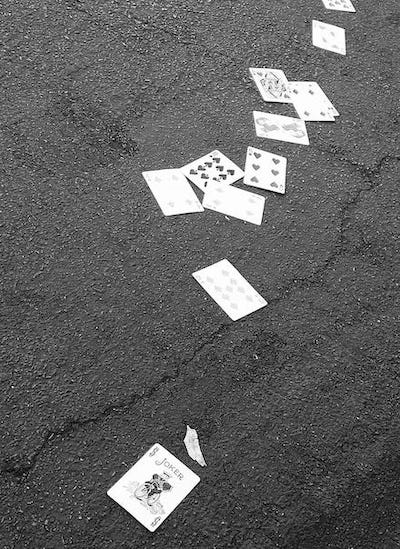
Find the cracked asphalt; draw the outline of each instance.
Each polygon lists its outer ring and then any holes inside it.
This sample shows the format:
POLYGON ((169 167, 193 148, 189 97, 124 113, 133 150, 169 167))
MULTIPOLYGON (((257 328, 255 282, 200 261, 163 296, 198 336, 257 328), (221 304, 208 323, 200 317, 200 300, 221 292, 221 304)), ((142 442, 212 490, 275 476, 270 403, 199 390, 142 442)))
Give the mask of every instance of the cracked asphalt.
POLYGON ((113 1, 63 0, 4 0, 0 25, 1 155, 1 407, 0 544, 2 548, 131 548, 394 549, 400 547, 399 298, 399 36, 400 10, 397 0, 356 2, 357 14, 326 11, 320 1, 198 0, 113 1), (243 167, 248 144, 288 156, 287 195, 268 193, 263 226, 254 226, 213 213, 164 218, 140 175, 142 170, 179 167, 217 147, 243 167), (162 444, 197 473, 202 481, 153 535, 106 496, 106 491, 155 441, 162 444), (252 110, 292 115, 291 105, 263 104, 248 74, 249 65, 283 68, 290 80, 317 80, 341 113, 335 124, 309 123, 310 147, 258 139, 253 129, 252 110), (270 303, 265 308, 233 324, 191 277, 191 273, 223 258, 228 258, 270 303), (311 46, 311 19, 318 19, 346 28, 348 53, 345 58, 311 46), (183 443, 187 423, 197 429, 208 468, 201 468, 187 456, 183 443))

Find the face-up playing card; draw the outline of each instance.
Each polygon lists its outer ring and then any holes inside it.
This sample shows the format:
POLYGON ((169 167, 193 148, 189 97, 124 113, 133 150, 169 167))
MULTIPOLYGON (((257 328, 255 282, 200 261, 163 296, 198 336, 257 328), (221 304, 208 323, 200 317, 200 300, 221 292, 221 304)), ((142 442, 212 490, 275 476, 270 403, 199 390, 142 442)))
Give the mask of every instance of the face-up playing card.
POLYGON ((264 101, 270 102, 291 103, 290 91, 289 90, 287 78, 282 70, 267 68, 250 68, 249 71, 256 84, 259 91, 264 101))
POLYGON ((309 145, 309 141, 305 121, 295 118, 256 111, 253 111, 255 125, 257 136, 272 139, 299 144, 309 145))
POLYGON ((199 482, 200 478, 164 448, 159 444, 155 444, 148 451, 113 487, 108 490, 107 494, 127 511, 151 532, 155 531, 160 525, 199 482))
POLYGON ((244 184, 283 194, 285 193, 285 187, 287 158, 261 150, 252 147, 248 147, 247 151, 244 180, 244 184))
POLYGON ((308 121, 335 121, 335 117, 333 111, 333 106, 327 99, 321 88, 320 88, 316 82, 290 82, 289 84, 292 95, 292 99, 293 105, 301 119, 308 121))
POLYGON ((203 191, 205 191, 208 182, 214 180, 228 185, 237 181, 243 177, 244 173, 238 166, 222 153, 217 150, 215 150, 197 160, 196 160, 181 168, 181 172, 191 181, 203 191))
MULTIPOLYGON (((335 117, 339 116, 339 113, 317 82, 307 82, 308 88, 314 91, 315 95, 319 96, 321 101, 325 101, 332 115, 335 117)), ((299 82, 293 82, 295 83, 290 83, 293 84, 299 84, 299 82)))
POLYGON ((349 0, 322 0, 325 7, 328 9, 340 11, 350 12, 354 12, 356 11, 351 1, 349 0))
POLYGON ((193 273, 193 276, 205 290, 216 302, 233 321, 237 320, 267 305, 267 303, 235 268, 228 260, 224 259, 208 267, 193 273))
POLYGON ((312 37, 313 45, 317 47, 343 55, 346 55, 346 48, 345 29, 337 26, 328 24, 315 20, 312 21, 312 37))
POLYGON ((165 216, 204 211, 196 195, 187 180, 179 169, 164 169, 166 170, 149 171, 143 172, 143 176, 160 207, 165 216))
POLYGON ((227 185, 223 185, 217 182, 210 182, 206 189, 203 200, 203 207, 209 209, 259 225, 261 225, 265 202, 265 198, 257 194, 249 192, 227 185))

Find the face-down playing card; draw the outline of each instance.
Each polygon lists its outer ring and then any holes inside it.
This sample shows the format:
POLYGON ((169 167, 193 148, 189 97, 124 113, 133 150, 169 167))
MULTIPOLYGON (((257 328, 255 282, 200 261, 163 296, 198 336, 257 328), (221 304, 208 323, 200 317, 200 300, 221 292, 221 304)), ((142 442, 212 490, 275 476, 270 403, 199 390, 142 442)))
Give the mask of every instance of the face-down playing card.
POLYGON ((214 180, 228 185, 237 181, 243 177, 244 173, 239 167, 226 156, 218 150, 215 150, 210 153, 188 164, 181 168, 181 172, 201 190, 205 191, 208 182, 214 180))
POLYGON ((349 12, 356 12, 356 11, 353 4, 352 4, 351 0, 322 0, 325 7, 326 8, 332 10, 342 11, 349 12))
POLYGON ((248 147, 247 152, 245 169, 244 182, 247 185, 275 192, 285 194, 285 187, 287 158, 252 147, 248 147))
POLYGON ((204 211, 196 195, 184 175, 177 169, 163 169, 165 170, 147 171, 143 172, 143 176, 162 211, 167 216, 196 212, 200 212, 204 211))
POLYGON ((150 531, 155 531, 198 483, 201 479, 163 447, 159 444, 154 444, 146 453, 128 472, 123 475, 117 483, 106 493, 150 531))
POLYGON ((337 26, 328 24, 317 20, 312 20, 312 37, 313 45, 320 48, 343 55, 346 55, 346 46, 345 29, 337 26))
POLYGON ((267 305, 267 303, 262 297, 235 268, 228 260, 225 259, 192 274, 197 281, 225 312, 233 321, 237 320, 267 305))
POLYGON ((257 194, 242 190, 232 186, 226 185, 214 181, 209 183, 206 189, 203 200, 203 207, 229 216, 235 217, 261 226, 265 202, 265 198, 257 194))
POLYGON ((309 145, 309 141, 306 126, 304 121, 297 118, 271 114, 257 111, 253 111, 255 125, 257 136, 277 140, 300 144, 309 145))
POLYGON ((249 71, 258 89, 258 90, 264 101, 268 102, 291 103, 290 90, 289 90, 287 78, 282 70, 269 68, 250 68, 249 71))

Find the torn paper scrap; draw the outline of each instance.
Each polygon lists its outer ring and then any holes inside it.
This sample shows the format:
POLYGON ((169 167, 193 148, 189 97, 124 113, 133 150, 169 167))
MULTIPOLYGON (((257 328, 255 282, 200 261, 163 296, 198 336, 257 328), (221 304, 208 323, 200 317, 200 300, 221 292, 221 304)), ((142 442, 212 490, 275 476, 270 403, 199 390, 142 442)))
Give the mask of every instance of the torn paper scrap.
POLYGON ((200 448, 198 436, 196 430, 191 428, 187 424, 187 429, 185 439, 184 437, 184 442, 188 453, 191 458, 196 461, 202 466, 207 466, 203 456, 202 452, 200 448))

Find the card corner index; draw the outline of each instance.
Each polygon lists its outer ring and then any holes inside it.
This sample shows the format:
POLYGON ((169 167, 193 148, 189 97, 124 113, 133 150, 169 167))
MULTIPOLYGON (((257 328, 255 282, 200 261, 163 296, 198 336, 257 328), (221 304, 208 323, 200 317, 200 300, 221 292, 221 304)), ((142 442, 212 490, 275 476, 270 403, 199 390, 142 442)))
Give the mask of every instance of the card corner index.
POLYGON ((149 454, 157 448, 157 452, 159 449, 163 449, 162 445, 159 443, 153 443, 148 449, 146 453, 146 454, 149 453, 149 454))

